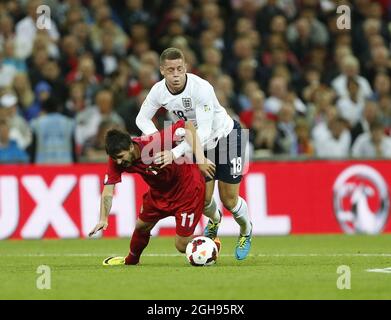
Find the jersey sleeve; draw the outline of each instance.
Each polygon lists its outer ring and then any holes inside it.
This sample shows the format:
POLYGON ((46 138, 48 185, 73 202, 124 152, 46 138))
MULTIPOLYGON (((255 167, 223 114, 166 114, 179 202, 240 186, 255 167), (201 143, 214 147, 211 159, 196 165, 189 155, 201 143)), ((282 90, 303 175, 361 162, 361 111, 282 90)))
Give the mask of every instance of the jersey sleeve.
POLYGON ((110 157, 107 166, 107 168, 104 180, 104 185, 110 185, 115 184, 121 182, 121 177, 122 171, 120 167, 119 167, 110 157))
POLYGON ((157 89, 153 87, 145 99, 136 118, 136 124, 139 129, 146 135, 150 135, 158 131, 155 125, 152 120, 152 119, 161 106, 158 102, 157 95, 157 89))

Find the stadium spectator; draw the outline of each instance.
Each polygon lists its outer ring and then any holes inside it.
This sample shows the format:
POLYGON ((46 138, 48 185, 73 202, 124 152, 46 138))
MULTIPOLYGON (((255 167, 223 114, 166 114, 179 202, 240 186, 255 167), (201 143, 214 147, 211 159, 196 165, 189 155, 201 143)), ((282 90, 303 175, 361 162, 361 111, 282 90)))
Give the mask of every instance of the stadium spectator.
POLYGON ((65 103, 64 109, 63 113, 73 118, 79 113, 86 109, 88 102, 86 99, 85 88, 83 83, 78 81, 77 81, 70 83, 69 90, 69 95, 65 103))
POLYGON ((122 118, 113 110, 113 97, 112 92, 106 89, 102 89, 96 94, 95 101, 95 105, 84 110, 80 112, 76 115, 76 141, 78 148, 82 148, 87 139, 91 138, 93 136, 97 134, 99 123, 103 120, 108 119, 124 127, 124 122, 122 118))
POLYGON ((290 102, 283 102, 279 111, 277 115, 277 143, 282 147, 281 154, 285 155, 296 156, 298 152, 298 144, 297 137, 295 129, 295 109, 294 105, 290 102))
POLYGON ((261 110, 256 110, 253 117, 252 126, 250 130, 250 142, 253 150, 252 155, 253 158, 271 157, 276 154, 281 154, 283 151, 282 146, 280 146, 277 140, 277 129, 276 122, 267 118, 267 115, 261 110))
MULTIPOLYGON (((275 115, 279 112, 281 108, 283 103, 288 101, 290 98, 287 81, 282 77, 273 77, 270 82, 269 91, 270 95, 265 101, 265 111, 270 114, 275 115)), ((292 100, 295 110, 300 113, 306 113, 306 105, 297 97, 292 100)))
POLYGON ((292 43, 299 38, 304 36, 299 33, 303 33, 303 29, 308 27, 309 33, 309 37, 312 44, 324 46, 328 44, 329 38, 329 34, 325 25, 317 18, 316 13, 316 9, 309 7, 305 7, 300 11, 299 18, 307 19, 308 24, 302 25, 301 26, 302 22, 299 22, 299 24, 291 24, 288 28, 287 33, 287 37, 288 41, 292 43))
POLYGON ((327 121, 327 114, 332 107, 333 109, 333 101, 335 97, 335 92, 328 87, 324 86, 320 86, 315 90, 314 90, 312 102, 308 103, 307 120, 312 127, 314 127, 319 124, 327 121))
POLYGON ((349 156, 351 141, 350 133, 347 128, 346 121, 338 116, 328 121, 328 133, 323 137, 315 137, 314 142, 315 152, 316 156, 324 158, 345 158, 349 156))
POLYGON ((241 122, 245 128, 250 128, 252 123, 253 115, 256 110, 264 110, 264 101, 265 97, 264 93, 260 90, 256 88, 253 92, 249 93, 249 108, 240 112, 239 114, 241 122))
POLYGON ((16 57, 14 47, 15 49, 15 43, 14 39, 8 39, 4 41, 3 48, 3 61, 4 65, 8 65, 12 67, 17 71, 15 72, 26 72, 26 64, 24 60, 16 57))
POLYGON ((42 74, 43 80, 49 84, 52 89, 52 93, 55 97, 61 101, 65 101, 68 95, 68 88, 65 84, 64 78, 62 77, 61 72, 59 65, 56 60, 50 60, 42 67, 42 74))
POLYGON ((4 12, 4 13, 0 15, 0 31, 1 29, 0 36, 0 48, 3 48, 7 40, 15 40, 14 23, 13 18, 8 14, 4 12))
POLYGON ((83 161, 90 162, 103 162, 107 161, 107 155, 105 147, 105 136, 108 130, 113 129, 123 129, 115 123, 110 120, 102 120, 99 125, 97 133, 85 141, 81 154, 83 161))
POLYGON ((24 150, 19 147, 16 141, 10 138, 10 129, 7 118, 0 117, 0 163, 28 163, 28 155, 24 150))
POLYGON ((362 115, 362 110, 363 112, 365 102, 364 99, 364 95, 360 91, 360 87, 358 81, 353 77, 349 77, 346 84, 347 86, 348 95, 340 97, 336 103, 338 110, 339 114, 346 120, 347 120, 351 128, 355 126, 359 121, 362 115))
POLYGON ((76 161, 74 134, 75 128, 75 121, 59 113, 60 107, 58 103, 53 97, 50 97, 42 103, 42 115, 31 121, 31 125, 33 132, 33 141, 30 149, 32 162, 39 164, 68 164, 76 161))
POLYGON ((65 35, 61 40, 61 48, 60 63, 62 75, 65 75, 76 69, 78 64, 78 56, 81 51, 80 44, 78 40, 75 36, 71 35, 65 35))
POLYGON ((94 22, 90 28, 90 36, 94 52, 98 52, 102 50, 104 38, 102 37, 106 34, 111 36, 113 40, 113 45, 115 49, 118 53, 125 53, 128 45, 128 38, 124 31, 111 19, 112 13, 111 8, 107 5, 102 5, 97 7, 94 13, 94 22))
POLYGON ((311 134, 309 125, 305 117, 298 117, 295 122, 295 132, 297 139, 297 149, 296 151, 297 155, 312 156, 314 155, 314 148, 311 139, 311 134))
POLYGON ((370 125, 380 120, 380 112, 378 104, 375 101, 367 100, 363 111, 363 115, 360 119, 360 120, 356 125, 351 128, 351 144, 353 144, 358 136, 366 132, 370 132, 370 125))
POLYGON ((21 112, 23 115, 24 110, 29 108, 34 101, 34 94, 31 88, 31 84, 29 79, 26 73, 17 73, 14 78, 12 88, 15 93, 16 94, 19 105, 21 108, 21 112))
POLYGON ((374 81, 374 90, 373 99, 378 100, 380 100, 382 96, 386 96, 390 94, 391 94, 391 80, 390 76, 385 73, 381 72, 380 72, 375 76, 374 81))
POLYGON ((372 90, 370 85, 367 79, 360 75, 359 74, 359 61, 353 56, 345 56, 343 59, 341 67, 342 67, 341 74, 334 79, 331 84, 333 88, 336 92, 339 97, 348 96, 348 85, 347 87, 348 78, 355 78, 359 85, 359 91, 361 95, 365 98, 372 96, 372 90))
POLYGON ((381 121, 385 127, 386 132, 388 136, 391 136, 391 94, 387 95, 385 95, 380 98, 378 102, 381 115, 381 121))
POLYGON ((90 55, 84 55, 79 58, 77 69, 72 71, 66 75, 66 82, 69 84, 75 81, 79 81, 83 83, 85 90, 87 100, 91 101, 93 97, 98 90, 101 82, 101 78, 96 72, 96 67, 94 61, 90 55))
POLYGON ((391 158, 391 138, 384 135, 384 128, 383 124, 379 121, 374 121, 370 126, 370 132, 366 132, 358 136, 355 142, 352 147, 352 157, 369 158, 391 158))
POLYGON ((372 59, 369 62, 365 71, 365 75, 369 82, 374 85, 376 74, 380 73, 384 73, 390 77, 391 75, 391 62, 389 50, 384 46, 373 48, 371 54, 372 59))
POLYGON ((52 18, 51 24, 49 29, 41 31, 36 28, 37 14, 37 7, 44 3, 40 0, 32 0, 27 2, 27 16, 18 22, 15 27, 16 35, 18 44, 20 45, 18 54, 19 58, 24 59, 30 56, 31 52, 33 51, 33 47, 37 33, 47 33, 49 37, 49 50, 53 55, 58 56, 59 52, 57 47, 57 43, 60 37, 60 35, 55 22, 52 18))
POLYGON ((31 105, 24 109, 23 113, 26 120, 30 121, 35 118, 38 117, 41 112, 42 106, 43 103, 49 98, 52 91, 52 89, 50 85, 45 81, 41 81, 35 86, 34 90, 35 96, 34 101, 31 105))
POLYGON ((0 101, 0 106, 1 112, 6 119, 7 119, 10 132, 10 138, 17 142, 19 148, 24 150, 30 145, 32 137, 30 128, 28 124, 24 118, 18 114, 19 109, 17 103, 18 103, 17 98, 15 95, 8 93, 1 96, 0 101))
POLYGON ((17 72, 17 70, 15 66, 11 64, 8 64, 4 63, 4 55, 1 48, 0 49, 0 89, 3 88, 9 87, 12 83, 15 76, 17 72))

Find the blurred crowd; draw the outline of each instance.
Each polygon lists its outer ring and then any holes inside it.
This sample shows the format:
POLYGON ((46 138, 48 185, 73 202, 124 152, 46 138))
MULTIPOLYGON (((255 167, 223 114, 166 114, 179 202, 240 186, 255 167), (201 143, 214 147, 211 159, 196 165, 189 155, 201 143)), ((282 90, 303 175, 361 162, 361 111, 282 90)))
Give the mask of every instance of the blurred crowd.
MULTIPOLYGON (((132 136, 141 134, 135 124, 135 118, 142 103, 153 84, 162 79, 159 70, 159 54, 167 47, 179 47, 185 54, 188 70, 206 79, 214 86, 217 97, 228 113, 250 131, 252 159, 285 157, 358 158, 391 158, 391 61, 390 57, 391 25, 391 5, 389 0, 173 0, 10 0, 0 1, 0 163, 62 163, 105 161, 104 134, 111 127, 125 128, 132 136), (50 7, 50 29, 36 29, 37 7, 44 3, 50 7), (346 4, 351 10, 350 29, 339 28, 337 8, 346 4)), ((167 114, 161 109, 156 125, 160 127, 167 114)))

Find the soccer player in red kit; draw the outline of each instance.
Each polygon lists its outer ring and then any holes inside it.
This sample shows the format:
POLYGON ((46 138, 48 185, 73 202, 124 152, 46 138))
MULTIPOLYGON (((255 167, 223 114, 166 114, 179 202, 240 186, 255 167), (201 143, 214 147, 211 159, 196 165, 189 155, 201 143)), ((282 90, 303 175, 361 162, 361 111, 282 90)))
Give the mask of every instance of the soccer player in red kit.
POLYGON ((150 188, 143 196, 143 203, 130 244, 130 250, 127 257, 110 257, 104 260, 103 265, 118 265, 122 264, 131 265, 137 264, 143 251, 148 244, 151 230, 158 221, 169 216, 175 216, 176 224, 176 230, 175 245, 178 251, 184 253, 187 245, 191 239, 197 224, 203 212, 205 193, 205 179, 202 175, 212 177, 215 169, 215 165, 207 161, 204 155, 193 124, 182 120, 165 129, 152 135, 132 139, 128 133, 114 129, 109 130, 106 136, 106 151, 109 156, 108 167, 101 198, 100 221, 90 233, 90 237, 101 229, 106 230, 108 223, 108 217, 111 207, 115 184, 121 181, 122 172, 139 173, 150 188), (179 164, 174 163, 161 169, 153 162, 155 154, 163 150, 170 150, 176 142, 180 142, 183 138, 191 145, 198 164, 188 163, 179 164))

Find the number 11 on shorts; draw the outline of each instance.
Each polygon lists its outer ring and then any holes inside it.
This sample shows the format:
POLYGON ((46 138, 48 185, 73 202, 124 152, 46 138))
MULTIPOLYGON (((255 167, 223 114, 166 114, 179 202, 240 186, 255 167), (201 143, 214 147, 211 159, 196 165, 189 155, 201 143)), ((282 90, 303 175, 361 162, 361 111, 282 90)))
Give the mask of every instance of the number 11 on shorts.
POLYGON ((188 217, 189 219, 189 223, 188 225, 189 227, 192 226, 194 219, 194 213, 191 214, 183 213, 181 214, 182 218, 181 226, 184 227, 185 227, 187 219, 188 217))

